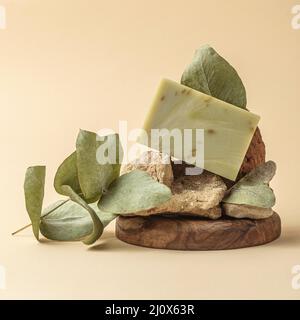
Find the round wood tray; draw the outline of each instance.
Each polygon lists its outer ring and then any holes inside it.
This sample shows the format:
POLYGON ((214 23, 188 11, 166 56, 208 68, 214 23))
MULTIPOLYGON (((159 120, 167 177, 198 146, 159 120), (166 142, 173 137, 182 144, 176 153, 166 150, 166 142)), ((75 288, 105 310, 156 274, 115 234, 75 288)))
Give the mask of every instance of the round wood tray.
POLYGON ((274 213, 270 218, 259 220, 224 218, 216 220, 207 220, 195 217, 178 217, 156 216, 140 217, 136 216, 132 217, 127 217, 119 216, 116 223, 116 235, 118 239, 131 244, 153 248, 184 250, 218 250, 242 248, 265 244, 279 238, 281 231, 281 221, 278 214, 274 213))

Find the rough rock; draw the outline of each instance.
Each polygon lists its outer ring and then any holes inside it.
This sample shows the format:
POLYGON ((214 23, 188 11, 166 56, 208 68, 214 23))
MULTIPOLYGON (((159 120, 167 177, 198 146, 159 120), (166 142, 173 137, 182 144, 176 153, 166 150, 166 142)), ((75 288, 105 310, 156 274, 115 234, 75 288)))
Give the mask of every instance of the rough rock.
POLYGON ((127 173, 136 169, 142 170, 148 172, 149 175, 157 181, 166 185, 170 187, 172 184, 174 179, 173 174, 170 157, 161 153, 157 151, 151 151, 147 151, 143 153, 140 157, 122 167, 121 174, 127 173))
POLYGON ((265 150, 265 145, 262 139, 262 137, 259 128, 257 127, 244 159, 244 160, 241 166, 238 176, 238 178, 240 178, 251 171, 255 168, 261 164, 265 162, 266 151, 265 150))
POLYGON ((186 168, 192 168, 196 166, 187 163, 183 161, 180 163, 176 163, 176 162, 172 160, 172 167, 173 171, 174 179, 179 178, 185 176, 186 176, 186 168))
POLYGON ((175 180, 171 186, 172 195, 171 199, 159 207, 135 213, 135 215, 146 216, 158 214, 167 214, 194 215, 212 219, 217 219, 221 217, 221 208, 219 205, 226 191, 226 186, 220 177, 211 173, 204 171, 201 175, 195 176, 186 176, 175 180))
POLYGON ((246 205, 237 204, 223 203, 223 205, 222 205, 224 213, 228 216, 236 218, 240 218, 259 219, 263 219, 268 218, 273 215, 273 210, 270 208, 264 208, 246 205))

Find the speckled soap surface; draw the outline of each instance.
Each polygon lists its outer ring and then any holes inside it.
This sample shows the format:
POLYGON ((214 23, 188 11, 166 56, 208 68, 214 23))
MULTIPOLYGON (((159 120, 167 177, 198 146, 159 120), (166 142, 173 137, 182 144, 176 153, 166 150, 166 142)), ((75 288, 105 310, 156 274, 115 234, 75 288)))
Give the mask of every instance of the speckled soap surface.
MULTIPOLYGON (((229 179, 235 180, 260 118, 259 116, 220 100, 167 79, 162 79, 160 83, 144 125, 144 129, 147 131, 149 139, 148 143, 151 143, 150 129, 161 129, 165 128, 171 130, 177 128, 181 130, 188 129, 204 129, 204 168, 209 171, 229 179)), ((174 146, 171 142, 171 147, 170 151, 171 155, 183 160, 183 156, 174 151, 174 146)), ((184 160, 193 164, 193 157, 190 157, 191 161, 187 161, 186 156, 184 160)), ((195 150, 196 145, 194 141, 191 149, 195 150)))

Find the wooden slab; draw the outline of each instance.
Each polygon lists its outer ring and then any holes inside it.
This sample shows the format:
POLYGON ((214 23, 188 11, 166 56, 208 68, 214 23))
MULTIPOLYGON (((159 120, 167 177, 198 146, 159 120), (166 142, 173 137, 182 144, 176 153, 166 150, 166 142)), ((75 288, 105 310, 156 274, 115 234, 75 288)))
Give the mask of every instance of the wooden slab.
POLYGON ((185 250, 214 250, 233 249, 261 245, 272 241, 278 238, 281 232, 281 221, 278 214, 274 213, 270 218, 259 220, 224 218, 217 220, 206 220, 195 217, 170 217, 160 216, 138 217, 118 217, 116 224, 116 236, 121 240, 128 243, 136 245, 154 248, 185 250))

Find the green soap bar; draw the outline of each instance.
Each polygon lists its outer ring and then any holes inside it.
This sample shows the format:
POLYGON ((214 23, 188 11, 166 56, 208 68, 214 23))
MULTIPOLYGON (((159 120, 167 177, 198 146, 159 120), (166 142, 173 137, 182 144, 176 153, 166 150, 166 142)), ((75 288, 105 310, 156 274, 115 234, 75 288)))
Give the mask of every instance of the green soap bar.
MULTIPOLYGON (((255 131, 260 118, 259 116, 240 108, 167 79, 163 79, 160 83, 144 125, 143 129, 147 132, 149 139, 146 143, 141 137, 137 141, 151 147, 151 129, 167 129, 171 130, 176 128, 182 130, 191 128, 195 134, 195 129, 204 129, 204 163, 203 168, 209 171, 231 180, 235 180, 255 131)), ((170 155, 195 165, 195 162, 189 161, 181 154, 174 153, 174 145, 171 143, 170 155)), ((195 153, 195 145, 194 143, 192 153, 195 153)), ((161 151, 160 147, 157 148, 161 151)))

